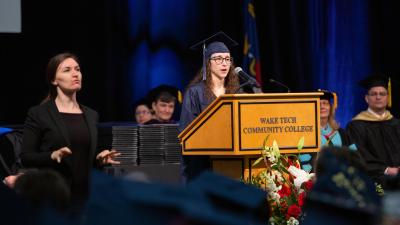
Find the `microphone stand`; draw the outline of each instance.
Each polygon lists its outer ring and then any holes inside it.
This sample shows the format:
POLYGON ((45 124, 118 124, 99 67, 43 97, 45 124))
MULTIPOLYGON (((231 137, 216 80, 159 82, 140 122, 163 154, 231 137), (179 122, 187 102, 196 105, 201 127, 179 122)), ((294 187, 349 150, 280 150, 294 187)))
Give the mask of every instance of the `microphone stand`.
POLYGON ((271 79, 268 80, 272 83, 273 83, 277 84, 282 87, 286 89, 288 94, 289 93, 291 92, 290 88, 286 85, 276 80, 271 78, 271 79))
POLYGON ((252 80, 250 79, 248 80, 239 86, 235 92, 233 93, 237 94, 239 90, 245 86, 250 85, 252 86, 252 89, 254 93, 260 93, 262 92, 257 81, 256 80, 252 80))

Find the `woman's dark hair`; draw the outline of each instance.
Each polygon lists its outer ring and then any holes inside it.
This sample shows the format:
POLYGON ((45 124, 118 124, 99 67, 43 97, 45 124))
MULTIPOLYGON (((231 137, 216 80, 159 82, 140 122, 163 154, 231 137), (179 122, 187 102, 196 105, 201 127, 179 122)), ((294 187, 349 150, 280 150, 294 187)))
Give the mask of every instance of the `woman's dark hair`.
POLYGON ((55 99, 57 96, 57 88, 51 83, 54 81, 58 67, 63 61, 69 58, 70 58, 74 59, 79 65, 79 60, 77 56, 71 53, 67 52, 63 53, 61 53, 51 58, 48 63, 46 71, 46 81, 49 87, 49 91, 47 96, 46 97, 42 102, 43 103, 47 102, 47 101, 55 99))
MULTIPOLYGON (((225 89, 226 89, 225 94, 232 94, 236 92, 239 87, 239 81, 238 77, 235 73, 234 71, 235 65, 234 67, 233 61, 230 66, 229 71, 226 78, 225 79, 225 85, 224 83, 225 89)), ((206 65, 206 74, 205 87, 206 85, 205 91, 205 95, 206 99, 211 100, 215 99, 216 97, 212 91, 212 85, 213 87, 212 81, 210 63, 210 59, 206 65)), ((202 81, 202 70, 200 70, 195 77, 190 83, 187 87, 190 87, 202 81)))

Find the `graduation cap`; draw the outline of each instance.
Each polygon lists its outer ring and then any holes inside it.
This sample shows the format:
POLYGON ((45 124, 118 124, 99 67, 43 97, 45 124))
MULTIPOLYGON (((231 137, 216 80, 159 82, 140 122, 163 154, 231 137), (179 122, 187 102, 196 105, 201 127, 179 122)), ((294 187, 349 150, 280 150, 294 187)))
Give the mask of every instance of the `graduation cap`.
POLYGON ((317 180, 307 197, 304 210, 307 215, 303 224, 309 225, 314 224, 375 224, 375 220, 379 218, 382 206, 381 199, 376 192, 374 183, 367 175, 362 172, 362 168, 352 162, 336 155, 332 152, 337 151, 350 151, 347 149, 338 149, 334 148, 329 151, 325 150, 319 155, 318 162, 324 166, 323 173, 317 174, 317 180))
POLYGON ((318 89, 318 92, 322 92, 323 94, 323 95, 319 97, 321 98, 319 99, 324 100, 332 101, 333 98, 333 107, 336 111, 336 109, 338 105, 337 94, 335 92, 331 92, 326 90, 320 89, 318 89))
POLYGON ((373 74, 360 81, 359 82, 358 84, 362 87, 367 88, 365 89, 370 90, 371 88, 381 86, 387 89, 388 91, 388 107, 390 107, 392 106, 391 89, 391 79, 381 73, 375 73, 377 74, 373 74))
POLYGON ((251 224, 258 225, 265 224, 266 219, 261 222, 251 218, 247 215, 230 213, 222 210, 210 202, 202 193, 186 188, 180 186, 170 185, 163 183, 147 183, 130 181, 119 177, 112 177, 100 172, 94 171, 91 175, 91 194, 86 205, 85 216, 85 222, 88 224, 117 224, 128 225, 134 223, 144 225, 173 224, 195 224, 214 225, 218 224, 233 225, 251 224))
POLYGON ((213 206, 217 210, 221 211, 244 218, 248 221, 253 221, 254 223, 268 221, 269 215, 269 205, 266 197, 268 193, 263 190, 236 180, 208 171, 205 171, 188 184, 188 188, 195 192, 201 193, 213 206))
POLYGON ((148 101, 151 103, 156 101, 162 93, 166 92, 170 94, 174 97, 175 97, 178 102, 181 103, 182 103, 182 94, 180 90, 173 86, 163 84, 149 91, 148 95, 147 96, 148 101))
POLYGON ((197 43, 190 47, 190 49, 195 50, 202 49, 203 55, 203 63, 202 67, 203 79, 204 81, 206 78, 206 69, 205 71, 207 59, 208 61, 213 53, 230 53, 229 49, 238 45, 239 44, 223 32, 219 31, 213 35, 197 43))

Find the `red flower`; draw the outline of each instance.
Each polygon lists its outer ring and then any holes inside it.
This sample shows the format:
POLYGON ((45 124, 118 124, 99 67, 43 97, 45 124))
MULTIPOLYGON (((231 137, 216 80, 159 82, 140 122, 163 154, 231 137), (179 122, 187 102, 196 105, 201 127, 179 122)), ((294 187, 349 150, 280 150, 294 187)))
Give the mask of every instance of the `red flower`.
POLYGON ((288 206, 286 202, 284 201, 281 202, 281 207, 280 208, 284 210, 285 212, 286 210, 286 209, 288 206))
POLYGON ((298 204, 301 208, 304 204, 305 198, 306 197, 306 193, 304 192, 300 193, 300 194, 298 198, 298 204))
POLYGON ((313 186, 313 182, 314 181, 310 180, 306 182, 305 182, 302 184, 303 188, 307 191, 311 190, 313 186))
POLYGON ((286 216, 288 218, 292 217, 297 218, 298 218, 301 213, 301 209, 298 205, 294 204, 292 205, 288 208, 288 210, 286 216))
POLYGON ((282 185, 281 191, 280 189, 278 192, 278 193, 280 196, 281 197, 289 196, 291 193, 291 189, 286 185, 282 185))
POLYGON ((295 160, 289 157, 288 160, 289 167, 290 166, 295 166, 296 168, 300 168, 300 166, 298 162, 298 160, 295 160))

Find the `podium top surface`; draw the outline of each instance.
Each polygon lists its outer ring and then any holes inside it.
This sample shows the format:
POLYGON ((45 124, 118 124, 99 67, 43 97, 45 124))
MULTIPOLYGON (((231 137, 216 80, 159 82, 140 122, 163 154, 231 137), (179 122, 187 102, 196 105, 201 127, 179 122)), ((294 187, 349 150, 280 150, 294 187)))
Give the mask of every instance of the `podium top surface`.
POLYGON ((247 94, 228 94, 222 95, 214 101, 218 101, 218 99, 222 99, 231 98, 240 99, 259 98, 290 98, 309 97, 316 97, 321 96, 324 94, 321 92, 299 92, 297 93, 294 92, 290 93, 267 93, 247 94))

